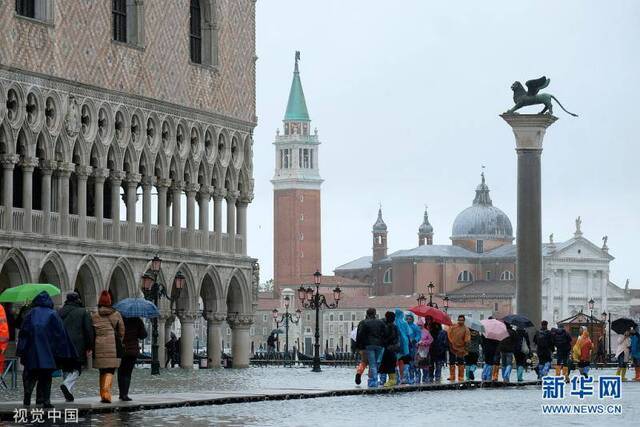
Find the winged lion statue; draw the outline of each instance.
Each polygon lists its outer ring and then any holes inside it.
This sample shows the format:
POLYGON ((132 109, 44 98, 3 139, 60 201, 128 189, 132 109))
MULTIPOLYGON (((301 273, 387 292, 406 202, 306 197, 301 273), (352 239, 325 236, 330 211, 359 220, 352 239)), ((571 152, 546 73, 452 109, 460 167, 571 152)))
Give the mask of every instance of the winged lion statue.
POLYGON ((552 100, 554 100, 564 111, 572 116, 577 117, 577 114, 572 113, 565 109, 558 99, 553 95, 546 93, 539 93, 540 90, 545 88, 550 84, 550 79, 545 76, 541 76, 543 77, 526 81, 527 90, 525 90, 522 84, 518 81, 514 82, 511 86, 513 93, 514 106, 505 113, 510 114, 517 114, 516 111, 521 108, 527 106, 540 104, 544 105, 544 109, 539 114, 553 114, 553 109, 552 100))

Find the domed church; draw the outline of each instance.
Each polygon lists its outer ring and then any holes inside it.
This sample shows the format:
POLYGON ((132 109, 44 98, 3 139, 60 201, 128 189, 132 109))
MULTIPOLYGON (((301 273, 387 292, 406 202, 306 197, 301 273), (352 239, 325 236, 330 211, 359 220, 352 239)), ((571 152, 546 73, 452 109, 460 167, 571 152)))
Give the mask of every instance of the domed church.
MULTIPOLYGON (((372 229, 373 245, 372 255, 361 257, 337 267, 334 275, 371 283, 374 295, 389 295, 428 294, 427 284, 434 283, 434 297, 438 300, 447 295, 452 307, 457 303, 478 303, 488 306, 497 315, 509 314, 515 307, 516 248, 512 224, 508 216, 492 203, 489 188, 483 172, 472 204, 460 212, 453 222, 449 245, 433 245, 434 229, 425 210, 422 223, 418 226, 418 247, 388 253, 389 230, 380 210, 372 229)), ((618 315, 628 315, 630 294, 609 281, 609 262, 614 259, 609 253, 605 237, 601 248, 582 236, 581 219, 577 219, 573 237, 563 242, 554 242, 551 234, 548 243, 542 243, 543 271, 542 296, 543 318, 551 322, 556 322, 583 311, 588 312, 588 300, 594 299, 594 316, 606 311, 618 315)))

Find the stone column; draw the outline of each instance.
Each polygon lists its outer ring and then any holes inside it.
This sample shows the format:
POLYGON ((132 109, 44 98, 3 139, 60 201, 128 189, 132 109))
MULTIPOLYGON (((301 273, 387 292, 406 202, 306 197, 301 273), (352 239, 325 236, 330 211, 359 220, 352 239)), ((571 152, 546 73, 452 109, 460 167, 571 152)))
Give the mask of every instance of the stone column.
POLYGON ((158 357, 159 363, 161 368, 164 368, 167 360, 166 355, 165 343, 168 341, 165 327, 166 321, 168 317, 164 314, 162 312, 159 318, 158 316, 158 357))
POLYGON ((554 320, 553 316, 555 305, 555 291, 557 276, 557 270, 553 269, 551 272, 549 283, 549 291, 547 297, 547 313, 552 317, 549 319, 545 319, 552 325, 554 320))
POLYGON ((109 170, 107 169, 98 168, 93 172, 94 180, 94 198, 95 204, 94 208, 95 220, 95 240, 103 240, 104 199, 104 183, 109 174, 109 170))
POLYGON ((162 178, 158 180, 157 186, 158 194, 158 245, 162 247, 167 245, 166 239, 167 233, 167 191, 171 184, 171 180, 162 178))
POLYGON ((51 180, 53 172, 56 166, 56 162, 49 160, 44 160, 40 162, 40 167, 42 175, 42 187, 41 200, 43 220, 43 234, 47 235, 50 233, 51 199, 52 190, 51 185, 52 184, 51 180))
POLYGON ((137 187, 141 179, 141 175, 137 173, 129 173, 126 177, 126 186, 127 190, 126 195, 126 205, 128 229, 128 241, 131 245, 136 243, 136 211, 137 187))
POLYGON ((213 193, 214 207, 214 224, 215 242, 215 246, 214 250, 220 252, 222 251, 222 241, 221 237, 222 231, 222 201, 226 194, 226 190, 222 189, 215 189, 213 193))
POLYGON ((202 250, 206 251, 210 250, 209 245, 209 200, 213 191, 213 187, 208 185, 201 185, 198 195, 199 207, 199 231, 202 237, 202 250))
POLYGON ((238 201, 237 206, 237 231, 242 239, 242 243, 241 254, 246 255, 247 253, 247 208, 253 197, 252 193, 251 195, 242 195, 238 201))
POLYGON ((13 194, 13 172, 15 165, 19 160, 19 156, 14 154, 5 154, 0 159, 3 171, 3 192, 2 203, 4 206, 4 222, 1 226, 7 231, 12 230, 13 194))
POLYGON ((78 213, 79 217, 78 228, 78 237, 81 239, 87 239, 87 223, 86 219, 87 215, 87 180, 93 169, 91 166, 79 166, 76 166, 76 168, 78 199, 78 213))
POLYGON ((239 195, 239 191, 227 191, 226 199, 227 205, 227 228, 228 248, 228 252, 233 253, 235 252, 236 219, 236 202, 239 195))
POLYGON ((541 216, 541 163, 542 143, 547 128, 558 119, 552 115, 508 114, 502 114, 501 117, 512 127, 516 141, 516 150, 518 161, 517 200, 517 268, 516 285, 517 313, 528 317, 536 326, 540 324, 541 318, 542 253, 541 216))
POLYGON ((70 236, 69 223, 69 179, 71 172, 75 170, 75 166, 70 163, 62 163, 58 165, 57 174, 58 178, 59 194, 60 229, 60 234, 63 236, 70 236))
POLYGON ((172 210, 173 242, 173 248, 181 248, 181 219, 180 198, 183 188, 183 183, 178 181, 174 181, 171 188, 172 194, 172 210))
POLYGON ((217 368, 221 367, 222 339, 222 326, 226 316, 223 314, 215 314, 211 312, 206 312, 207 326, 207 344, 208 366, 210 368, 217 368))
POLYGON ((152 176, 145 176, 142 178, 143 198, 143 210, 142 219, 144 227, 143 236, 143 243, 147 245, 151 244, 151 190, 154 184, 155 178, 152 176))
POLYGON ((197 183, 189 183, 185 185, 185 189, 187 196, 187 219, 188 241, 186 247, 191 250, 195 249, 195 198, 198 191, 201 185, 197 183))
POLYGON ((180 318, 181 326, 181 333, 180 342, 181 346, 180 351, 181 358, 180 359, 182 369, 193 369, 193 351, 194 329, 194 323, 196 319, 196 315, 190 314, 180 318))
POLYGON ((593 290, 593 284, 592 275, 590 270, 586 270, 587 288, 587 293, 586 298, 587 302, 590 298, 594 298, 595 301, 593 290))
POLYGON ((568 305, 569 299, 569 278, 570 270, 563 269, 562 272, 562 312, 561 316, 564 320, 569 314, 569 303, 568 305))
POLYGON ((26 234, 32 232, 32 208, 33 186, 33 172, 35 168, 39 163, 37 158, 25 158, 21 163, 23 174, 23 184, 22 193, 24 216, 23 230, 26 234))
POLYGON ((601 294, 603 311, 607 311, 608 313, 608 303, 607 299, 608 295, 607 289, 608 285, 608 272, 602 269, 601 274, 601 294))
POLYGON ((112 238, 113 242, 118 243, 120 240, 120 190, 122 182, 126 175, 121 171, 114 171, 110 173, 111 187, 111 196, 112 214, 111 212, 112 220, 112 238))
POLYGON ((250 328, 253 322, 253 316, 249 315, 239 315, 229 323, 232 330, 232 346, 231 344, 233 362, 232 367, 236 369, 249 367, 250 355, 250 328))

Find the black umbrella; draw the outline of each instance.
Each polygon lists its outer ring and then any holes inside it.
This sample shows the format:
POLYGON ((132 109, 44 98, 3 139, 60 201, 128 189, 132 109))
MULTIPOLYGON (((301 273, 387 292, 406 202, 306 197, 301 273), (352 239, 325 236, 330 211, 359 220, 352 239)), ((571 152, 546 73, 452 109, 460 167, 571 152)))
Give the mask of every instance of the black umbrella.
POLYGON ((522 315, 515 314, 511 314, 504 317, 502 321, 521 328, 526 328, 535 326, 529 319, 522 315))
POLYGON ((611 323, 611 329, 618 334, 623 334, 628 331, 632 328, 637 328, 637 323, 631 319, 627 318, 619 318, 611 323))

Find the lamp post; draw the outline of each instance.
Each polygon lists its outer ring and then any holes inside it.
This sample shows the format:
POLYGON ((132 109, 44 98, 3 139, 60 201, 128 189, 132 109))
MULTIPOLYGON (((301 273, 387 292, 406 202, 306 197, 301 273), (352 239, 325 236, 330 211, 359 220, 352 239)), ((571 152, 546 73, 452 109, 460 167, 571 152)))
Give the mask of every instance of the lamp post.
POLYGON ((448 313, 449 303, 449 298, 446 294, 443 299, 443 305, 445 313, 448 313))
POLYGON ((611 356, 611 313, 604 312, 601 314, 603 321, 603 322, 608 323, 608 336, 606 332, 605 331, 605 336, 607 336, 608 350, 607 358, 607 362, 610 360, 611 356))
POLYGON ((437 303, 433 303, 432 297, 433 299, 434 290, 435 286, 434 286, 433 282, 429 282, 429 283, 427 286, 428 293, 429 297, 429 301, 427 305, 430 307, 432 307, 439 308, 437 303))
POLYGON ((273 308, 272 315, 276 325, 277 330, 283 322, 285 326, 285 362, 288 358, 289 354, 289 349, 288 345, 289 341, 289 323, 298 324, 301 316, 301 310, 299 309, 295 310, 295 315, 289 312, 290 298, 288 295, 284 297, 285 313, 282 314, 280 319, 278 319, 278 308, 273 308))
POLYGON ((589 333, 592 338, 593 336, 593 328, 592 324, 593 312, 595 301, 591 298, 588 302, 588 307, 590 311, 589 325, 589 333))
POLYGON ((320 363, 320 343, 319 320, 319 316, 320 308, 334 309, 338 307, 341 294, 341 290, 338 285, 333 291, 334 303, 328 304, 325 296, 319 293, 320 280, 322 275, 318 270, 313 275, 314 277, 315 293, 311 286, 306 288, 302 284, 298 290, 298 297, 302 306, 306 309, 315 309, 316 319, 315 330, 314 358, 312 372, 321 372, 320 363))
MULTIPOLYGON (((185 277, 179 270, 176 274, 174 281, 174 285, 176 290, 175 295, 169 297, 164 284, 158 283, 158 277, 161 267, 161 260, 157 254, 151 261, 151 268, 144 273, 142 277, 143 281, 143 293, 146 300, 152 301, 157 308, 160 297, 163 296, 169 300, 172 304, 179 299, 181 291, 185 282, 185 277)), ((159 375, 160 370, 158 355, 158 318, 152 318, 152 352, 151 375, 159 375)))

